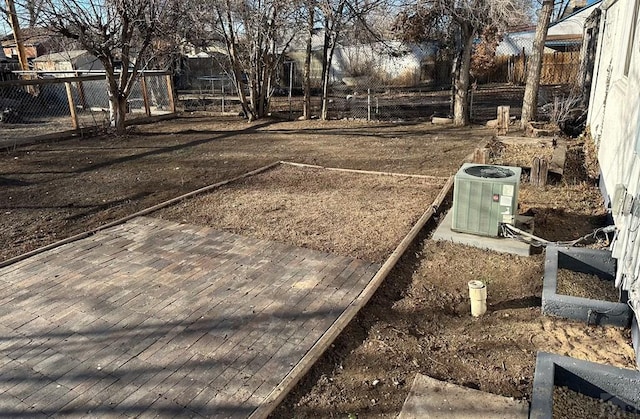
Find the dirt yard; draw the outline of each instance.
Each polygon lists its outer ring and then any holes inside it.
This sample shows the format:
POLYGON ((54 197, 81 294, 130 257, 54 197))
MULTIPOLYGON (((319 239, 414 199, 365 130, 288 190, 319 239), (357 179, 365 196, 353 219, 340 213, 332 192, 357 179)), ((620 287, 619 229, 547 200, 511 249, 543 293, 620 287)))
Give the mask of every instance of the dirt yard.
POLYGON ((83 231, 201 187, 235 176, 279 160, 348 168, 432 175, 455 173, 460 162, 481 138, 490 134, 484 128, 442 129, 429 123, 399 124, 354 121, 300 122, 259 121, 252 124, 236 119, 213 119, 205 115, 189 115, 176 120, 133 128, 127 137, 82 139, 4 150, 0 157, 0 203, 2 235, 0 239, 0 260, 4 260, 64 237, 83 231))
POLYGON ((366 260, 382 264, 421 216, 431 205, 446 182, 446 178, 419 178, 349 173, 310 168, 302 168, 283 165, 261 174, 247 178, 217 190, 158 212, 154 216, 184 223, 205 225, 256 238, 288 243, 298 246, 366 260))
MULTIPOLYGON (((369 303, 274 413, 272 417, 393 417, 398 414, 416 372, 493 393, 526 399, 530 398, 536 351, 541 350, 633 369, 629 331, 611 327, 594 327, 578 322, 542 317, 540 309, 544 255, 524 258, 428 240, 435 223, 424 230, 369 303), (476 320, 469 315, 467 281, 479 278, 487 283, 489 308, 486 316, 476 320)), ((295 122, 218 120, 199 114, 136 128, 125 138, 96 138, 38 145, 6 151, 0 156, 0 196, 1 218, 0 261, 59 239, 86 230, 195 189, 280 160, 347 168, 426 175, 445 178, 455 173, 465 157, 492 132, 482 128, 445 128, 427 123, 403 124, 349 121, 295 122)), ((208 224, 242 233, 380 261, 390 252, 437 193, 442 184, 423 179, 331 173, 322 170, 281 167, 180 204, 155 215, 183 221, 208 224)), ((603 224, 604 216, 595 182, 586 175, 581 143, 570 141, 564 178, 543 188, 521 187, 520 212, 535 216, 536 234, 548 240, 572 240, 603 224)))

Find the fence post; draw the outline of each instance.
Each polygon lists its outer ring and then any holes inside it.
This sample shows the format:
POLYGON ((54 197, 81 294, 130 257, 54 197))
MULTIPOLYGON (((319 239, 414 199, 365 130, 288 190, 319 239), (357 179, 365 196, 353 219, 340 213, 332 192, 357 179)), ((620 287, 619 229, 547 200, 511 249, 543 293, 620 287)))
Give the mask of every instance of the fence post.
POLYGON ((221 102, 221 111, 222 115, 224 115, 225 109, 225 80, 223 79, 221 83, 221 91, 222 95, 221 102))
POLYGON ((169 102, 169 106, 172 113, 175 113, 176 111, 174 92, 172 79, 171 74, 167 74, 165 77, 167 88, 168 98, 169 102))
POLYGON ((510 106, 498 106, 497 111, 497 135, 503 135, 507 134, 509 130, 510 116, 510 106))
POLYGON ((515 67, 514 58, 515 57, 511 56, 509 58, 509 83, 514 84, 515 84, 515 67))
POLYGON ((545 186, 547 182, 548 172, 548 163, 546 159, 537 157, 534 157, 531 166, 530 183, 535 186, 545 186))
POLYGON ((140 77, 141 87, 143 98, 143 102, 145 110, 145 112, 147 116, 151 116, 150 104, 149 101, 148 90, 146 80, 144 73, 142 73, 140 77))
POLYGON ((86 110, 87 106, 86 98, 83 83, 81 79, 81 75, 80 73, 76 71, 75 75, 78 79, 77 85, 78 93, 80 101, 80 107, 81 105, 83 110, 86 110))
POLYGON ((371 121, 371 95, 370 88, 368 88, 367 91, 367 120, 370 121, 371 121))
POLYGON ((293 119, 292 118, 292 96, 293 76, 294 62, 290 60, 289 65, 290 65, 289 72, 289 90, 288 95, 289 115, 289 120, 293 119))
POLYGON ((69 109, 70 111, 72 127, 75 130, 77 130, 79 126, 73 96, 70 82, 65 82, 65 88, 67 95, 69 109))

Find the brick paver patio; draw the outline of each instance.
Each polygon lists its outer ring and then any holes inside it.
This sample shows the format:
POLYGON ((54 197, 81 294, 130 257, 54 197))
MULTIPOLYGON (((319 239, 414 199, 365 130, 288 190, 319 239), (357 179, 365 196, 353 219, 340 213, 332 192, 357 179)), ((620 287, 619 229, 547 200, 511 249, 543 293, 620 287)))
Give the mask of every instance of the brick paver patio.
POLYGON ((261 404, 376 274, 379 265, 344 257, 236 235, 199 226, 183 225, 142 216, 81 240, 51 250, 0 269, 0 417, 74 416, 247 417, 261 404))

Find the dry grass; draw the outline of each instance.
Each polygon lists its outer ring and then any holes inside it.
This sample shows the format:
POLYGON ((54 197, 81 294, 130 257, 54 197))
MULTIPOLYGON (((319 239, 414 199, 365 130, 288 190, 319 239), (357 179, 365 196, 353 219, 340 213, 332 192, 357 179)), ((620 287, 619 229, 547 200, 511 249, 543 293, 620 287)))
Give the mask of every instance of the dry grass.
POLYGON ((486 147, 490 149, 490 158, 492 164, 530 168, 534 157, 543 158, 548 162, 551 160, 554 148, 543 142, 536 144, 506 144, 493 138, 486 147))
POLYGON ((407 233, 420 216, 428 209, 445 183, 445 179, 438 181, 419 178, 335 172, 319 169, 280 166, 271 171, 251 177, 162 211, 154 215, 174 221, 205 225, 261 239, 265 239, 382 263, 407 233))

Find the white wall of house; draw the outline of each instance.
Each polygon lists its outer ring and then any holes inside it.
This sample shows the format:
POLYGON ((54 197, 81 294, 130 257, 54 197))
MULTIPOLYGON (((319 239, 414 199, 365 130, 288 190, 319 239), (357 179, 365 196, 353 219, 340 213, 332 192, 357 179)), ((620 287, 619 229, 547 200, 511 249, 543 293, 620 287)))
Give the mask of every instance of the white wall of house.
POLYGON ((378 43, 359 45, 337 46, 332 65, 332 75, 339 80, 345 77, 362 75, 369 75, 391 80, 405 76, 410 73, 417 76, 416 82, 420 82, 421 66, 424 59, 435 54, 436 50, 434 46, 429 44, 424 45, 408 44, 395 41, 394 42, 378 43), (364 74, 358 73, 364 70, 364 74), (356 74, 352 74, 355 69, 356 74))
POLYGON ((640 105, 640 11, 640 0, 606 0, 601 4, 602 12, 600 34, 588 115, 588 124, 597 147, 604 193, 615 206, 615 197, 624 196, 620 191, 626 190, 628 203, 635 199, 631 212, 613 210, 613 218, 619 233, 613 245, 613 255, 618 261, 617 282, 630 292, 630 299, 640 314, 640 105))
MULTIPOLYGON (((348 78, 361 77, 367 79, 373 79, 383 84, 397 82, 406 81, 411 85, 416 85, 422 82, 427 82, 423 67, 428 60, 435 62, 436 47, 431 44, 407 44, 395 41, 389 41, 382 43, 339 45, 335 48, 330 74, 330 81, 339 83, 348 78)), ((322 61, 322 46, 318 45, 314 47, 311 65, 311 77, 319 81, 321 77, 322 61)), ((296 68, 302 70, 305 54, 304 49, 292 49, 287 53, 288 57, 295 62, 296 68)))

